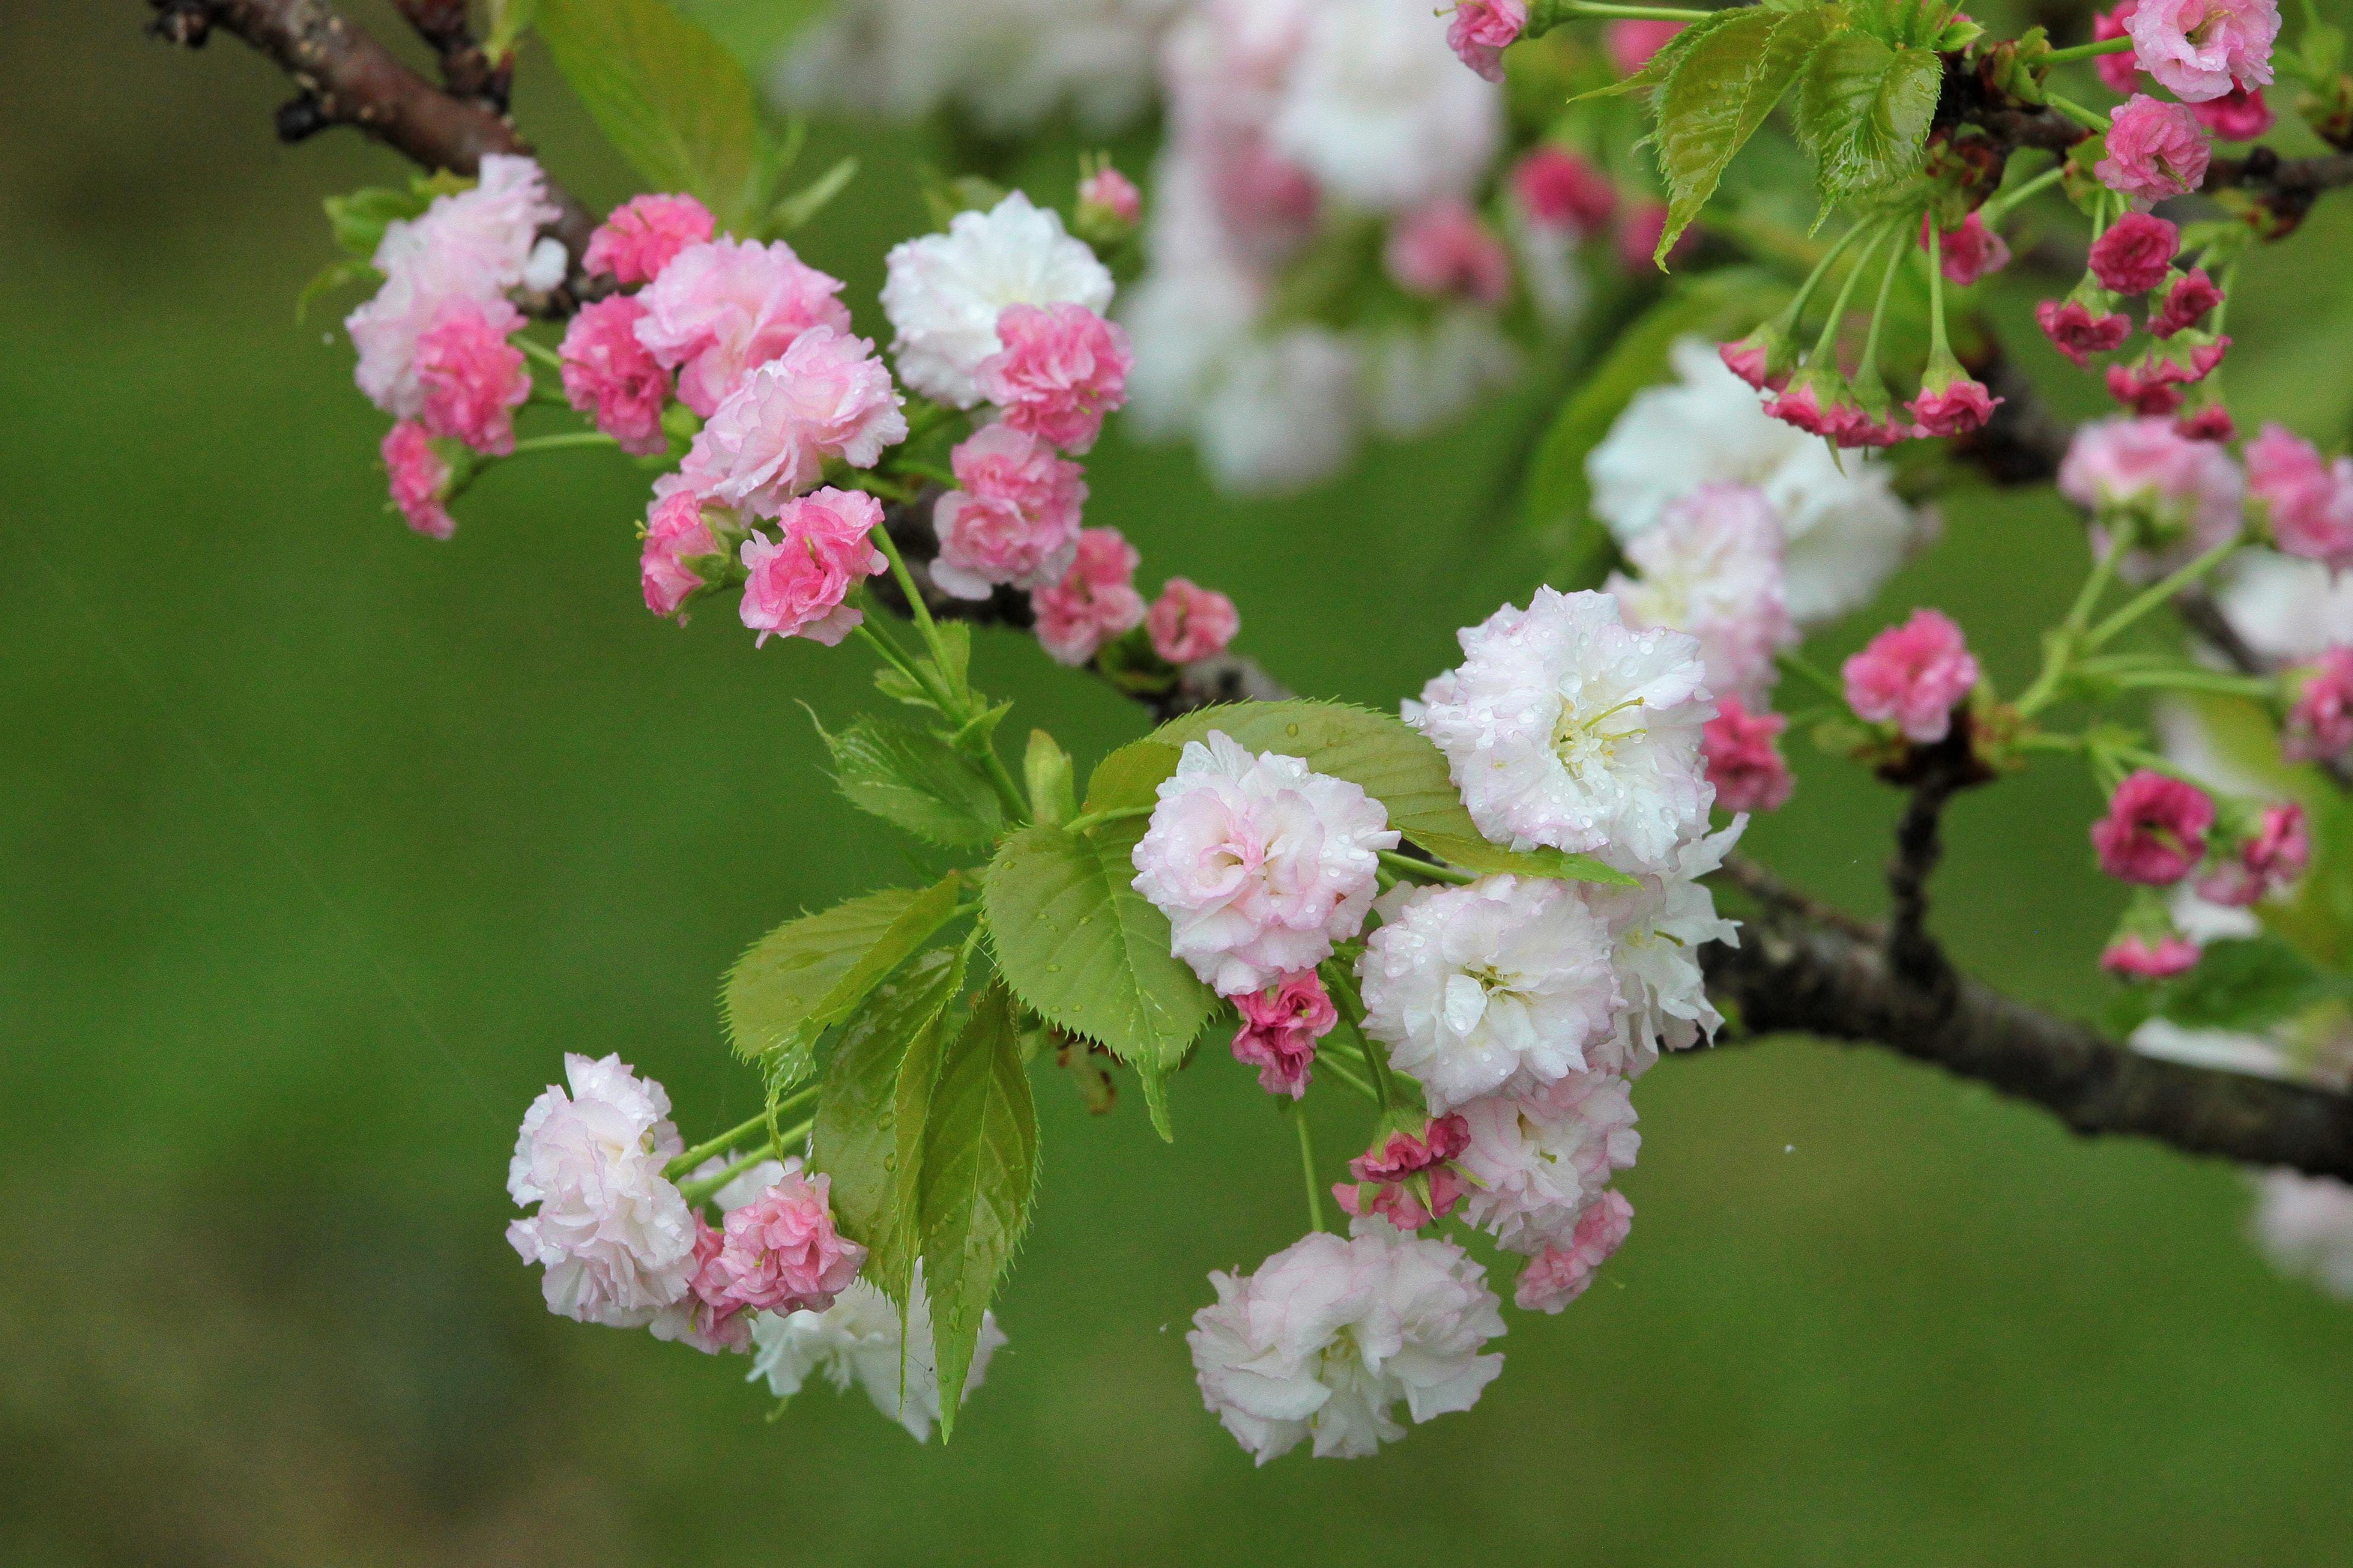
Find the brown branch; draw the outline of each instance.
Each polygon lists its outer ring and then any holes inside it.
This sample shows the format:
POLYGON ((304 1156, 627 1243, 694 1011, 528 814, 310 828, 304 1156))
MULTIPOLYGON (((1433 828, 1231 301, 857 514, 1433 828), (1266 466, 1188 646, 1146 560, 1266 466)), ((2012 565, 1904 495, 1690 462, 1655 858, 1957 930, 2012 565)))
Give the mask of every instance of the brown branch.
POLYGON ((1910 788, 1910 800, 1895 831, 1897 851, 1886 872, 1893 907, 1884 948, 1892 973, 1910 986, 1938 1001, 1950 1001, 1958 978, 1938 943, 1926 929, 1928 884, 1942 858, 1941 818, 1945 808, 1955 794, 1990 782, 1994 775, 1974 754, 1972 721, 1966 705, 1956 706, 1946 739, 1933 744, 1909 746, 1898 765, 1882 772, 1888 782, 1910 788))
POLYGON ((396 7, 417 35, 436 52, 445 87, 453 95, 477 102, 503 116, 508 110, 512 58, 493 63, 473 34, 469 18, 469 0, 392 0, 396 7))
POLYGON ((2241 157, 2211 160, 2200 189, 2209 193, 2230 189, 2253 193, 2257 208, 2252 218, 2261 237, 2277 241, 2295 230, 2325 191, 2353 184, 2353 153, 2340 152, 2302 158, 2284 158, 2268 146, 2258 145, 2241 157))

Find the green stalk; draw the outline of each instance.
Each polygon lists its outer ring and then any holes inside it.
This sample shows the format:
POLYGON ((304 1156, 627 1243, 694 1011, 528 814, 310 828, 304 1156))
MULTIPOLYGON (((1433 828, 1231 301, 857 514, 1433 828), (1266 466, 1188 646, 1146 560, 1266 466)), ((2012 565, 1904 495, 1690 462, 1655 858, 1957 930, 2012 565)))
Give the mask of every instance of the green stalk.
POLYGON ((1479 880, 1476 874, 1456 868, 1429 862, 1388 850, 1380 850, 1376 852, 1380 861, 1404 876, 1425 880, 1466 885, 1479 880))
POLYGON ((2086 636, 2084 646, 2087 651, 2096 649, 2153 609, 2171 599, 2178 593, 2194 583, 2240 547, 2243 542, 2235 531, 2233 535, 2138 595, 2086 636))
MULTIPOLYGON (((1897 233, 1898 243, 1890 249, 1888 260, 1867 327, 1865 341, 1858 364, 1856 380, 1876 377, 1876 351, 1887 303, 1894 281, 1904 258, 1900 229, 1897 233)), ((1935 234, 1935 226, 1930 224, 1930 233, 1935 234)))
POLYGON ((1302 1101, 1293 1101, 1289 1109, 1296 1126, 1312 1230, 1322 1231, 1328 1229, 1324 1206, 1324 1194, 1318 1181, 1312 1134, 1302 1101))
POLYGON ((680 1192, 691 1208, 699 1207, 732 1181, 765 1160, 776 1156, 779 1149, 789 1146, 806 1138, 813 1124, 813 1118, 788 1131, 776 1140, 766 1142, 712 1176, 680 1185, 680 1192))
POLYGON ((674 1182, 690 1173, 706 1159, 733 1147, 739 1140, 764 1127, 767 1119, 765 1110, 743 1123, 706 1142, 687 1150, 667 1164, 663 1173, 665 1179, 674 1182))
POLYGON ((1855 263, 1842 281, 1832 306, 1807 363, 1810 366, 1818 363, 1826 355, 1831 355, 1835 369, 1834 348, 1836 333, 1845 316, 1856 284, 1870 264, 1871 258, 1888 226, 1883 224, 1870 225, 1873 231, 1859 253, 1855 263))
POLYGON ((1793 333, 1801 318, 1803 309, 1824 276, 1844 249, 1870 226, 1857 222, 1852 225, 1833 242, 1816 264, 1792 300, 1786 312, 1793 333))
POLYGON ((2045 97, 2050 105, 2078 123, 2096 132, 2105 132, 2109 129, 2110 118, 2045 89, 2045 97))
POLYGON ((2082 644, 2084 629, 2109 584, 2113 581, 2125 549, 2123 533, 2119 531, 2111 536, 2108 547, 2096 561, 2061 626, 2045 639, 2045 661, 2034 682, 2016 703, 2021 717, 2031 717, 2055 700, 2073 658, 2082 644))
POLYGON ((2052 65, 2064 64, 2091 58, 2125 52, 2135 47, 2130 37, 2120 37, 2116 38, 2084 44, 2055 50, 2043 58, 2044 63, 2052 65))
POLYGON ((1989 227, 2027 200, 2060 181, 2065 174, 2064 161, 2023 183, 2013 191, 1998 195, 1979 208, 1980 222, 1989 227))
POLYGON ((593 447, 617 447, 615 438, 599 431, 582 431, 539 436, 518 440, 510 456, 593 447))
POLYGON ((1594 0, 1565 0, 1562 9, 1577 16, 1596 17, 1692 22, 1704 20, 1715 13, 1709 11, 1666 7, 1598 3, 1594 0))

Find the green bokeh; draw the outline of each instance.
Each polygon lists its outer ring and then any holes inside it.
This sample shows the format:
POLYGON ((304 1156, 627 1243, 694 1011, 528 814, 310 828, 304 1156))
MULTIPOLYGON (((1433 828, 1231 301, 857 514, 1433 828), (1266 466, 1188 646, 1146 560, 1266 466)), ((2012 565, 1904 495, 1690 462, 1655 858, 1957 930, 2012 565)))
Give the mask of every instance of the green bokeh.
MULTIPOLYGON (((2241 1175, 2142 1145, 2078 1142, 2046 1117, 1883 1055, 1779 1041, 1672 1061, 1643 1081, 1635 1237, 1593 1293, 1559 1319, 1513 1318, 1507 1373, 1479 1405, 1367 1462, 1250 1464, 1199 1406, 1180 1336, 1211 1268, 1249 1267, 1302 1228, 1289 1134, 1243 1072, 1206 1060, 1176 1085, 1176 1144, 1158 1144, 1132 1100, 1101 1121, 1041 1075, 1046 1188, 1000 1314, 1012 1337, 949 1449, 919 1448, 858 1399, 814 1390, 775 1423, 735 1363, 550 1318, 501 1235, 513 1124, 566 1050, 617 1051, 669 1084, 691 1135, 741 1118, 755 1090, 716 1032, 715 978, 747 940, 789 914, 894 879, 901 852, 828 791, 803 702, 836 720, 865 701, 860 659, 794 643, 757 651, 723 607, 678 631, 638 605, 630 532, 643 479, 617 458, 533 458, 481 484, 449 545, 417 541, 382 511, 377 436, 331 319, 291 323, 290 300, 325 256, 315 197, 386 175, 390 157, 344 137, 280 150, 266 127, 284 83, 229 40, 191 58, 142 41, 132 0, 33 0, 0 28, 0 402, 8 571, 0 580, 0 1563, 1353 1563, 1364 1560, 1715 1564, 2325 1564, 2348 1560, 2353 1318, 2249 1251, 2241 1175)), ((1237 507, 1211 498, 1187 454, 1108 443, 1091 466, 1092 518, 1124 528, 1148 564, 1229 588, 1251 650, 1299 689, 1388 705, 1450 661, 1451 629, 1525 592, 1540 563, 1494 517, 1495 473, 1532 409, 1509 406, 1468 436, 1383 452, 1345 481, 1299 500, 1237 507)), ((2096 1007, 2093 959, 2121 901, 2087 864, 2085 781, 2049 767, 1956 807, 1941 923, 1965 963, 2054 1006, 2096 1007)), ((1816 653, 1830 659, 1913 602, 1947 606, 2012 689, 2082 563, 2081 532, 2048 496, 1955 500, 1944 541, 1816 653)), ((2261 262, 2237 314, 2245 405, 2339 437, 2353 389, 2342 222, 2261 262)), ((1800 795, 1753 843, 1821 893, 1873 911, 1894 800, 1844 764, 1800 753, 1800 795)), ((1008 636, 982 637, 978 677, 1087 761, 1135 732, 1134 713, 1008 636)), ((881 246, 920 224, 905 148, 859 138, 871 174, 805 248, 843 276, 869 331, 881 246)), ((592 200, 627 192, 542 68, 527 68, 522 110, 564 174, 592 200)), ((1324 1105, 1327 1152, 1363 1136, 1349 1106, 1324 1105)))

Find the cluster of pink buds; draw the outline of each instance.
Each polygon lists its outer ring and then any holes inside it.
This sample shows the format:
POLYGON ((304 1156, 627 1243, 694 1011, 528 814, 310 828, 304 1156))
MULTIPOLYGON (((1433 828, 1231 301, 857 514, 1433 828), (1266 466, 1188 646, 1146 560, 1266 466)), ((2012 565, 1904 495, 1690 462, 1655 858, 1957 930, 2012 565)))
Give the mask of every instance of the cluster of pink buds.
POLYGON ((2164 979, 2193 968, 2201 954, 2198 944, 2181 932, 2150 890, 2185 886, 2208 903, 2241 908, 2285 896, 2301 878, 2311 860, 2312 844, 2301 805, 2216 797, 2192 782, 2145 767, 2126 775, 2112 791, 2106 814, 2090 828, 2102 870, 2141 889, 2103 957, 2102 966, 2120 977, 2164 979))
POLYGON ((2089 368, 2094 355, 2118 355, 2103 372, 2109 394, 2136 415, 2147 417, 2176 416, 2183 435, 2198 439, 2228 440, 2235 431, 2226 409, 2211 398, 2186 409, 2190 389, 2203 384, 2220 364, 2232 340, 2206 323, 2218 318, 2223 294, 2201 265, 2179 266, 2180 232, 2173 223, 2147 213, 2126 212, 2103 229, 2091 247, 2086 273, 2066 298, 2042 301, 2036 319, 2054 346, 2078 368, 2089 368), (2146 298, 2142 325, 2150 341, 2137 352, 2126 352, 2136 328, 2120 305, 2131 298, 2146 298))

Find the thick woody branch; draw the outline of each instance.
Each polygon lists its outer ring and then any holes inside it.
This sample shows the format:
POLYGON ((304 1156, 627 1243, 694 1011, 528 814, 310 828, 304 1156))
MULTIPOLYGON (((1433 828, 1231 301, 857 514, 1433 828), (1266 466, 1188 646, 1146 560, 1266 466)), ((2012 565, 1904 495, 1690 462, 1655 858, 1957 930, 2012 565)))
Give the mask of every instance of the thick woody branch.
POLYGON ((1955 710, 1947 737, 1934 745, 1910 747, 1899 769, 1887 773, 1888 781, 1909 788, 1910 800, 1896 830, 1896 854, 1886 871, 1893 908, 1884 946, 1892 972, 1907 984, 1932 997, 1947 1000, 1955 991, 1958 977, 1927 928, 1928 884, 1942 858, 1941 820, 1947 804, 1958 792, 1989 781, 1992 775, 1973 755, 1971 718, 1965 705, 1955 710))
POLYGON ((393 0, 396 9, 437 55, 445 86, 451 94, 478 102, 502 115, 507 111, 512 60, 492 62, 470 26, 469 0, 393 0))

